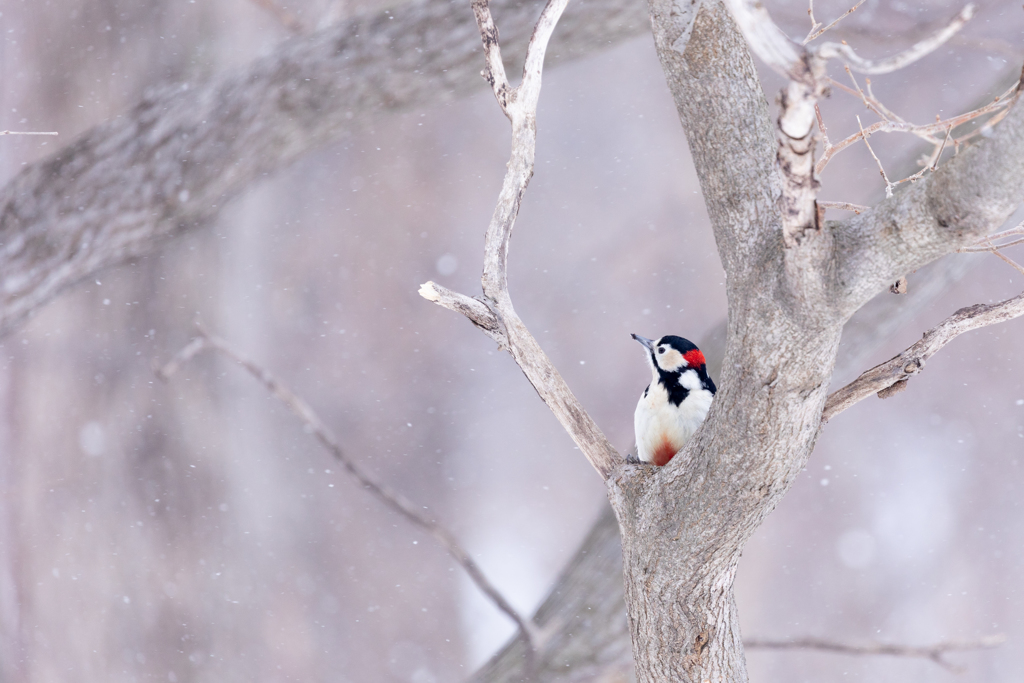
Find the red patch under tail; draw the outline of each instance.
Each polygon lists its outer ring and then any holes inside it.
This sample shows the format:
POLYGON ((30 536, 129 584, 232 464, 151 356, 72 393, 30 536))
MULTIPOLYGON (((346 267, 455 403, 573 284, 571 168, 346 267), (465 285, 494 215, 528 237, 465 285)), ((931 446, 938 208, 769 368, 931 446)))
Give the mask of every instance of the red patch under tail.
POLYGON ((676 453, 676 448, 667 438, 663 438, 658 446, 654 451, 652 458, 653 465, 663 466, 669 462, 674 456, 676 453))

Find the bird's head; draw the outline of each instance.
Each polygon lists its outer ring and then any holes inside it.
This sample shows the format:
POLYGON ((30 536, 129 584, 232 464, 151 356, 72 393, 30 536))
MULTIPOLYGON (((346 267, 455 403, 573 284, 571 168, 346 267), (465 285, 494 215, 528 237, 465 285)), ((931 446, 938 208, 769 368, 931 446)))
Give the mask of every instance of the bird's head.
POLYGON ((705 368, 706 362, 703 354, 696 345, 684 338, 672 335, 663 336, 655 341, 632 333, 632 338, 642 344, 647 350, 647 358, 656 377, 664 373, 681 373, 689 369, 693 369, 699 374, 706 374, 705 368))

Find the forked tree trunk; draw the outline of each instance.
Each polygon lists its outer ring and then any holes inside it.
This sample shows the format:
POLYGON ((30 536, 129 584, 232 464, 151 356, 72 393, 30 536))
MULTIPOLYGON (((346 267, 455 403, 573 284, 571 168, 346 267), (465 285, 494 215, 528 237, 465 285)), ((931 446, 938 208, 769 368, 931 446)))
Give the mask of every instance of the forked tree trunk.
POLYGON ((783 250, 778 202, 780 184, 775 167, 775 138, 766 101, 744 41, 726 8, 720 2, 706 1, 692 18, 692 5, 652 0, 651 9, 657 49, 690 145, 728 279, 729 315, 727 350, 719 391, 704 429, 664 469, 628 465, 609 481, 611 497, 622 531, 626 598, 638 682, 673 681, 746 681, 746 669, 733 591, 736 565, 745 542, 793 483, 813 447, 843 323, 827 303, 807 292, 793 291, 787 272, 794 259, 805 260, 814 276, 819 252, 808 249, 783 250))

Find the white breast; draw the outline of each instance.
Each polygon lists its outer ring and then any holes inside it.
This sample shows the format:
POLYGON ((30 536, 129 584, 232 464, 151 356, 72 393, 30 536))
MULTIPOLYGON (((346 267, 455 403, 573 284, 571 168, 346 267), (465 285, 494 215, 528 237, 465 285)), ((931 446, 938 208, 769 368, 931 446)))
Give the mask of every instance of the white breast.
MULTIPOLYGON (((686 398, 678 407, 669 402, 667 391, 659 382, 652 382, 646 396, 642 396, 635 411, 634 422, 638 458, 643 461, 663 465, 682 448, 706 417, 714 395, 699 386, 699 381, 686 398)), ((682 383, 686 387, 685 376, 696 373, 686 372, 682 383)))

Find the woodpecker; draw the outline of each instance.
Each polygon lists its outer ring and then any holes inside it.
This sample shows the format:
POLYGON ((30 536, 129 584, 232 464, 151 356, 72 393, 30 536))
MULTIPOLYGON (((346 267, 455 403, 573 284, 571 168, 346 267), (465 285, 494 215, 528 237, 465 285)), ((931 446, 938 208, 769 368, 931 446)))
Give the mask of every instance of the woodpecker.
POLYGON ((632 338, 646 347, 648 360, 654 378, 639 400, 634 417, 637 457, 642 462, 663 466, 684 446, 706 417, 717 388, 707 373, 704 355, 692 342, 677 336, 664 336, 656 341, 632 334, 632 338))

